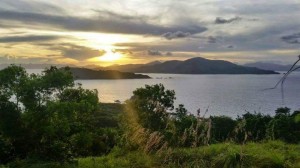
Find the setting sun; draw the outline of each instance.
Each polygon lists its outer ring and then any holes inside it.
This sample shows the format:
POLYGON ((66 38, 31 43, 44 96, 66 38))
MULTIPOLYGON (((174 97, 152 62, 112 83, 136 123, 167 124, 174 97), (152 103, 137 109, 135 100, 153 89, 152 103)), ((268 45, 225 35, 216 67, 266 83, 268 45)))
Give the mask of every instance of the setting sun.
POLYGON ((120 53, 110 51, 108 52, 102 56, 96 58, 100 61, 111 62, 119 60, 122 58, 122 54, 120 53))

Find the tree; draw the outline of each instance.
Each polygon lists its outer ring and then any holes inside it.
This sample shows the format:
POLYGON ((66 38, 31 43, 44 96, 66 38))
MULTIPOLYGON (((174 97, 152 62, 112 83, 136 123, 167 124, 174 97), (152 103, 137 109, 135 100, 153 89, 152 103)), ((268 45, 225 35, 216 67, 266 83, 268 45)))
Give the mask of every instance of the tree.
POLYGON ((295 111, 291 116, 290 111, 290 109, 286 107, 284 108, 279 108, 276 110, 276 114, 274 118, 269 122, 267 130, 267 134, 268 138, 273 139, 277 139, 285 141, 291 143, 298 143, 300 140, 300 131, 299 133, 300 127, 300 123, 297 123, 296 118, 297 120, 297 115, 299 115, 299 111, 295 111))
POLYGON ((72 75, 68 68, 63 68, 59 69, 55 67, 51 67, 43 71, 40 75, 34 74, 28 75, 23 67, 12 65, 0 71, 0 144, 0 150, 7 151, 4 153, 0 153, 0 162, 6 162, 10 160, 3 157, 8 154, 10 159, 33 157, 44 160, 65 161, 73 158, 76 154, 77 149, 72 146, 72 136, 91 131, 95 127, 89 123, 93 119, 91 114, 97 110, 98 106, 98 94, 97 90, 88 90, 81 87, 74 87, 74 80, 72 75))
POLYGON ((130 147, 137 148, 141 148, 146 151, 155 151, 164 149, 168 146, 176 146, 195 147, 201 145, 206 145, 210 142, 211 119, 205 119, 200 117, 196 117, 188 112, 182 104, 173 112, 174 108, 175 92, 172 90, 166 90, 162 84, 157 84, 151 86, 147 85, 143 88, 139 88, 134 91, 131 99, 126 102, 126 108, 125 113, 123 116, 124 123, 122 127, 124 128, 125 132, 124 136, 130 147))
POLYGON ((165 129, 168 121, 169 114, 168 112, 174 109, 175 92, 172 90, 165 90, 165 87, 161 84, 157 84, 152 86, 147 85, 143 88, 136 89, 133 93, 133 95, 129 101, 134 107, 137 111, 138 116, 140 124, 144 127, 151 130, 156 131, 165 129))
POLYGON ((24 68, 17 66, 13 65, 0 71, 0 94, 3 99, 4 97, 8 100, 14 97, 17 106, 19 105, 20 95, 21 90, 26 80, 28 75, 25 70, 24 68))

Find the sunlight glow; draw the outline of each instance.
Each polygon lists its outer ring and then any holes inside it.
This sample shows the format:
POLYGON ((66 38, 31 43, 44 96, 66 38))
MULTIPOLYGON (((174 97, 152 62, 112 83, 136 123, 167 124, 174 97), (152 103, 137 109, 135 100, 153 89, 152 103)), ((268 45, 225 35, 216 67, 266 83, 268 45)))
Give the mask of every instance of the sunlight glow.
POLYGON ((111 62, 116 61, 122 59, 122 54, 117 52, 108 51, 107 53, 102 56, 96 58, 100 61, 109 62, 111 62))

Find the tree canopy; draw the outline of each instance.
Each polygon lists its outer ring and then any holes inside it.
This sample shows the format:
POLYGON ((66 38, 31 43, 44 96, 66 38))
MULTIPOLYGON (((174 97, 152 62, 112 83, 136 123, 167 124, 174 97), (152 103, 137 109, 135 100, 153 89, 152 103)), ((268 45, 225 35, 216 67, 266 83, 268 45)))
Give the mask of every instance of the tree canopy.
POLYGON ((26 73, 25 69, 19 66, 12 65, 0 71, 0 150, 0 162, 6 162, 15 158, 37 157, 41 159, 49 160, 64 161, 69 159, 78 154, 76 151, 81 151, 77 148, 73 148, 78 141, 82 141, 82 134, 88 135, 93 126, 88 122, 92 119, 92 113, 96 111, 99 102, 97 90, 90 90, 84 89, 79 85, 75 87, 73 77, 68 68, 61 68, 51 67, 45 70, 40 74, 30 74, 26 73))

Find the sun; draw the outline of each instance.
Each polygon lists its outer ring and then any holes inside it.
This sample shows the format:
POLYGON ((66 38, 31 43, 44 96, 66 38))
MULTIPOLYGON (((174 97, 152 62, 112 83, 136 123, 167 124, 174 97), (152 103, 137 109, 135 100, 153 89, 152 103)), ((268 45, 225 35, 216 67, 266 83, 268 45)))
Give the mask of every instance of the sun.
POLYGON ((122 59, 122 54, 117 52, 109 51, 107 52, 102 56, 96 58, 100 61, 109 62, 119 61, 118 60, 122 59))

